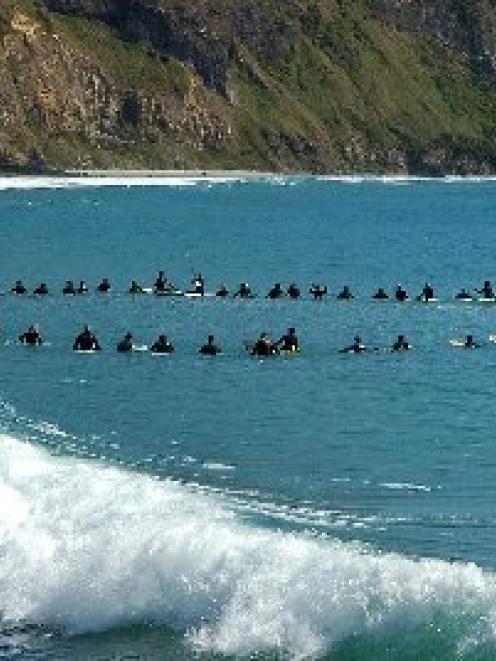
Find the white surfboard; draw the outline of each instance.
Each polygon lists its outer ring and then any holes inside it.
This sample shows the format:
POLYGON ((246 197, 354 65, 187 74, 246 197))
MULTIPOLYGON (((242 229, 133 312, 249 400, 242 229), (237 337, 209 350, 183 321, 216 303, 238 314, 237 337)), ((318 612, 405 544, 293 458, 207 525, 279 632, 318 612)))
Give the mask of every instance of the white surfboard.
POLYGON ((465 348, 465 340, 454 339, 450 339, 449 342, 450 345, 457 348, 465 348))
POLYGON ((148 346, 146 345, 133 345, 132 350, 132 352, 140 353, 148 351, 148 346))

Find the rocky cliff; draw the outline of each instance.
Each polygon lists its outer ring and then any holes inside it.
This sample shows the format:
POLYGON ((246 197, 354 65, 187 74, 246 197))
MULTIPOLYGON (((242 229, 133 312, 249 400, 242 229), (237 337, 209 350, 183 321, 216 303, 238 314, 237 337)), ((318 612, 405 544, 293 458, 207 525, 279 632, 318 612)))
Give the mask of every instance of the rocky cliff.
POLYGON ((488 173, 496 171, 495 119, 496 11, 491 0, 355 0, 285 0, 122 0, 3 0, 0 10, 0 166, 18 169, 117 167, 176 168, 250 168, 281 171, 350 172, 488 173))

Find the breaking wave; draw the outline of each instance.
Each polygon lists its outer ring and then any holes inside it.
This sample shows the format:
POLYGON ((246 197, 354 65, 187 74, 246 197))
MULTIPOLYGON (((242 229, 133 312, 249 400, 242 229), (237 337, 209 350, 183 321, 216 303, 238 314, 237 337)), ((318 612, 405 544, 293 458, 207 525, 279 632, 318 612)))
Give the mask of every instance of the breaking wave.
POLYGON ((386 633, 391 630, 412 631, 431 622, 438 616, 468 622, 458 642, 459 649, 476 641, 493 642, 496 630, 496 585, 494 575, 474 565, 375 552, 355 544, 336 542, 328 538, 262 530, 243 524, 225 498, 199 493, 181 484, 70 457, 56 457, 41 449, 5 434, 0 436, 0 609, 3 621, 40 624, 70 633, 101 631, 124 625, 143 622, 163 623, 183 633, 196 649, 231 654, 249 654, 255 651, 280 650, 295 658, 318 656, 352 637, 386 633))

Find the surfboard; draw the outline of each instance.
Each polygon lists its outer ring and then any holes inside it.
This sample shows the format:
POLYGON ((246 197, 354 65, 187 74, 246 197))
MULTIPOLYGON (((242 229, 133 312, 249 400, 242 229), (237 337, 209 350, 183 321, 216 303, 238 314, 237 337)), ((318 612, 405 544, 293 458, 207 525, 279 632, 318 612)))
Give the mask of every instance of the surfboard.
POLYGON ((132 350, 132 352, 141 353, 148 351, 148 346, 146 345, 133 345, 132 350))
POLYGON ((496 297, 487 297, 489 298, 483 297, 479 297, 478 299, 477 297, 477 302, 482 303, 488 303, 488 304, 492 303, 496 303, 496 297))
POLYGON ((448 341, 450 345, 456 348, 473 349, 480 348, 478 344, 474 344, 473 346, 466 346, 466 341, 464 340, 452 339, 448 341))
POLYGON ((282 349, 280 350, 279 355, 287 357, 292 356, 296 356, 300 354, 301 353, 301 349, 296 349, 286 350, 282 349))
POLYGON ((184 296, 188 298, 201 298, 214 297, 215 295, 216 294, 210 292, 202 294, 195 292, 190 292, 188 291, 184 293, 184 296))
POLYGON ((73 353, 84 355, 91 355, 96 354, 101 352, 98 350, 93 349, 89 350, 76 349, 72 351, 75 352, 73 353))
POLYGON ((451 339, 450 338, 449 343, 450 345, 457 348, 465 348, 465 340, 451 339))
POLYGON ((172 289, 173 290, 158 291, 154 291, 154 294, 159 297, 180 297, 184 296, 184 292, 180 290, 172 289))
POLYGON ((418 296, 420 297, 417 297, 417 301, 428 304, 433 303, 438 303, 439 301, 440 300, 436 297, 430 298, 426 298, 422 296, 418 296))

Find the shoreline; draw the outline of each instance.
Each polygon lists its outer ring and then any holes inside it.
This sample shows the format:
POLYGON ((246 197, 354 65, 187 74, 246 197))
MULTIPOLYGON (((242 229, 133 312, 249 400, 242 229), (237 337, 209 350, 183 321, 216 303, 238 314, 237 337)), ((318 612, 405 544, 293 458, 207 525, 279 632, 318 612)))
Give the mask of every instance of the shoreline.
POLYGON ((318 173, 298 171, 290 172, 261 171, 251 170, 170 169, 159 170, 153 169, 117 169, 91 169, 41 170, 31 171, 21 170, 0 170, 0 180, 29 180, 34 181, 49 180, 78 181, 82 183, 86 181, 99 181, 103 182, 112 180, 157 181, 161 180, 168 181, 180 180, 197 182, 206 181, 237 181, 254 182, 268 180, 296 180, 313 179, 322 181, 381 182, 389 181, 393 182, 424 181, 440 182, 447 181, 470 181, 492 182, 496 181, 496 174, 459 174, 447 173, 440 175, 434 175, 392 172, 388 173, 354 172, 338 172, 318 173))

